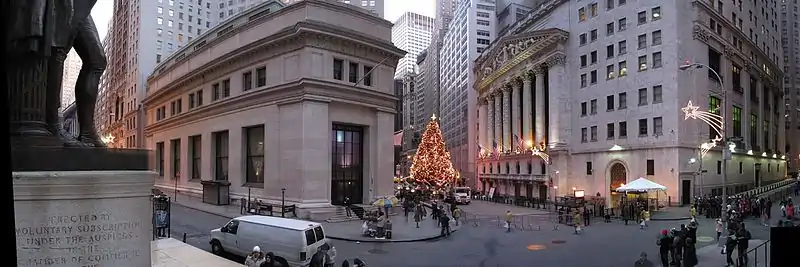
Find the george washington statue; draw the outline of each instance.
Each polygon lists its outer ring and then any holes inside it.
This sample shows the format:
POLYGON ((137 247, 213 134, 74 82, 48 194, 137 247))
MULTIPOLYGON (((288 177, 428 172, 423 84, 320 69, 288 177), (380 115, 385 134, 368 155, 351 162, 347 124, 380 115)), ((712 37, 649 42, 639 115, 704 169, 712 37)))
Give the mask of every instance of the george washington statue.
POLYGON ((6 87, 8 91, 10 133, 16 141, 11 144, 24 146, 31 145, 43 146, 54 145, 92 147, 104 147, 94 128, 94 109, 97 96, 99 80, 106 66, 106 58, 93 20, 90 13, 97 0, 3 0, 1 4, 5 21, 3 26, 8 34, 5 41, 6 87), (64 60, 68 52, 74 48, 84 63, 75 86, 77 113, 80 130, 77 139, 63 133, 58 111, 61 104, 60 100, 64 60))

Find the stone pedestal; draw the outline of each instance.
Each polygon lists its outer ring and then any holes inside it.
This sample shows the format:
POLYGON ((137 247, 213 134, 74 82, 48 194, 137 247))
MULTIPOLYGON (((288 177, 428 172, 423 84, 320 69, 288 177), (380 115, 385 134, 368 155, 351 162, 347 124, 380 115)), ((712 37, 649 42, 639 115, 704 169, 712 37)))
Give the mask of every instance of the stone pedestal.
POLYGON ((41 172, 13 172, 14 199, 17 253, 18 257, 17 266, 83 266, 134 267, 151 266, 150 242, 152 238, 152 207, 150 198, 155 172, 140 170, 137 171, 63 171, 41 172))

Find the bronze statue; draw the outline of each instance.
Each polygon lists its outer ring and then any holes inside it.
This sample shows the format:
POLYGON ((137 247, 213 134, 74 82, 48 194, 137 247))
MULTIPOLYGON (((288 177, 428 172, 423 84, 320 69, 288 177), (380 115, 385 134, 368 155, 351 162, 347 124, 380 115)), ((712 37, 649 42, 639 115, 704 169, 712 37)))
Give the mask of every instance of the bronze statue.
POLYGON ((36 145, 40 146, 55 145, 93 147, 105 147, 94 128, 94 109, 98 91, 99 80, 107 64, 103 48, 96 28, 90 13, 97 0, 3 0, 2 9, 10 13, 4 14, 9 35, 6 46, 5 63, 8 70, 7 85, 10 116, 10 134, 22 141, 24 145, 36 145), (64 133, 58 114, 60 105, 61 90, 64 62, 67 54, 73 47, 83 62, 75 89, 77 114, 80 131, 78 138, 74 139, 64 133))

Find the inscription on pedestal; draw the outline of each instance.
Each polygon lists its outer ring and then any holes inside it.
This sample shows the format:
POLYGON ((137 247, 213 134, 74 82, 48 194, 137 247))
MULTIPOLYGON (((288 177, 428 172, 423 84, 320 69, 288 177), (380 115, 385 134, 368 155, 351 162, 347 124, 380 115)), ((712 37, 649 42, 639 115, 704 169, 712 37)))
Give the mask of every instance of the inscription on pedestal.
MULTIPOLYGON (((71 210, 80 210, 80 203, 85 201, 76 201, 71 208, 61 209, 51 206, 46 209, 33 209, 21 219, 17 216, 16 232, 18 255, 18 266, 71 266, 90 267, 113 266, 139 266, 143 255, 151 252, 145 250, 150 239, 148 219, 130 212, 124 212, 125 209, 84 209, 92 212, 78 213, 67 213, 71 210)), ((38 205, 17 205, 21 206, 40 206, 38 205)), ((117 202, 120 200, 112 200, 109 202, 117 202)))

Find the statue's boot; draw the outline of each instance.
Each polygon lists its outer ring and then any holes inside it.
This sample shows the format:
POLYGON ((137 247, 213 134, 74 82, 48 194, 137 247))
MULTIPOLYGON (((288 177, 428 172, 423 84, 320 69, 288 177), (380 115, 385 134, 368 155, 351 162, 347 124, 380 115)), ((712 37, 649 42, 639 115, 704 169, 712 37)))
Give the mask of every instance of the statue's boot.
POLYGON ((54 123, 48 125, 47 129, 52 133, 54 137, 58 138, 62 142, 64 147, 86 147, 82 143, 78 141, 75 137, 64 131, 63 125, 60 123, 54 123))
POLYGON ((77 141, 78 141, 87 147, 108 147, 94 131, 91 132, 86 132, 82 133, 77 137, 77 141))

